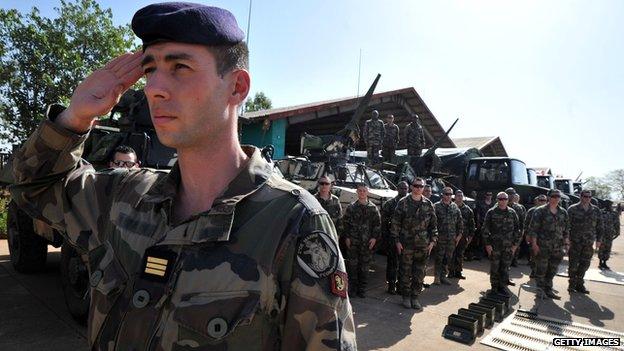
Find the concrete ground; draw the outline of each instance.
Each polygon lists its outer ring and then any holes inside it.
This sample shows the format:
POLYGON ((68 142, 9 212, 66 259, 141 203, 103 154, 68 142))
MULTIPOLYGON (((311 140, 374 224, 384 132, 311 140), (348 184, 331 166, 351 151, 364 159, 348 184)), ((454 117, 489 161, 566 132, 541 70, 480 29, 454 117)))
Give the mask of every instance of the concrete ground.
MULTIPOLYGON (((420 299, 425 309, 421 312, 404 309, 400 304, 401 297, 385 294, 385 256, 376 256, 371 275, 369 292, 365 299, 352 298, 359 350, 412 350, 425 348, 429 351, 437 350, 492 349, 478 342, 491 330, 486 330, 473 345, 469 346, 444 339, 441 334, 449 315, 477 300, 489 288, 488 265, 487 260, 466 262, 464 274, 469 278, 449 286, 433 286, 423 292, 420 299)), ((76 351, 87 350, 85 328, 74 321, 67 311, 63 298, 58 271, 60 252, 50 246, 47 268, 43 273, 31 275, 18 274, 11 267, 6 240, 0 240, 0 350, 6 351, 21 350, 69 350, 76 351)), ((591 291, 590 295, 575 294, 571 296, 567 291, 567 278, 556 276, 554 283, 562 299, 558 301, 546 300, 540 305, 539 313, 547 316, 624 332, 624 285, 619 285, 588 281, 585 286, 591 291)), ((517 299, 519 284, 529 282, 529 268, 522 259, 518 268, 512 268, 511 277, 518 285, 512 290, 516 296, 514 300, 514 308, 531 309, 537 300, 532 292, 523 291, 517 299)), ((614 271, 624 272, 624 239, 619 238, 614 242, 612 258, 608 263, 614 271)), ((593 268, 597 267, 597 259, 594 255, 593 268)), ((430 283, 433 278, 429 275, 424 281, 430 283)))

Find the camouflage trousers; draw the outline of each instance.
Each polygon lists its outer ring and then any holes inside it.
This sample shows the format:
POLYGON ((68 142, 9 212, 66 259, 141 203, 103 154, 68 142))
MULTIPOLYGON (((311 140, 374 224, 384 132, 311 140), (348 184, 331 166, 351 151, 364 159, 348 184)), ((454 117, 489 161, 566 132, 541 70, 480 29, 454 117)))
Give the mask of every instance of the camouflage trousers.
POLYGON ((474 235, 472 240, 468 246, 466 250, 466 255, 472 258, 476 258, 479 259, 483 257, 484 256, 483 251, 484 253, 484 246, 481 233, 481 229, 477 229, 474 235))
POLYGON ((455 249, 453 255, 452 262, 449 266, 450 274, 460 274, 463 270, 464 256, 468 245, 466 237, 462 235, 462 237, 455 249))
POLYGON ((512 245, 493 245, 492 252, 489 258, 490 260, 490 281, 492 290, 498 290, 507 287, 507 283, 509 280, 509 268, 513 258, 512 245))
POLYGON ((379 152, 381 149, 381 145, 368 145, 367 148, 367 157, 369 161, 371 164, 375 164, 379 163, 379 152))
POLYGON ((600 247, 598 251, 598 255, 599 259, 605 261, 609 260, 612 247, 612 243, 613 239, 607 239, 602 242, 600 247))
POLYGON ((438 241, 435 247, 435 266, 434 271, 435 277, 441 277, 447 275, 449 266, 452 262, 453 256, 455 249, 455 241, 453 237, 449 239, 438 240, 438 241))
POLYGON ((401 288, 401 292, 404 297, 417 297, 423 289, 423 283, 426 272, 426 265, 429 256, 427 246, 419 246, 411 248, 404 248, 404 249, 400 257, 401 266, 399 270, 400 277, 399 278, 401 288))
POLYGON ((540 245, 538 254, 535 258, 535 271, 537 286, 543 288, 552 289, 553 283, 553 279, 557 273, 559 265, 563 258, 563 249, 559 246, 552 246, 540 245))
POLYGON ((364 292, 367 285, 369 268, 372 257, 372 253, 368 246, 368 241, 362 242, 352 240, 350 247, 347 250, 348 254, 347 265, 347 269, 350 288, 355 292, 364 292))
POLYGON ((589 243, 571 241, 568 254, 569 260, 568 274, 570 286, 576 286, 584 284, 584 276, 590 265, 591 259, 593 255, 593 243, 589 242, 589 243))
POLYGON ((390 284, 396 284, 398 277, 399 262, 400 258, 395 246, 390 239, 384 239, 384 242, 387 243, 385 247, 386 256, 387 260, 386 271, 386 282, 390 284))
POLYGON ((395 148, 383 147, 382 150, 382 157, 384 162, 387 162, 392 163, 394 159, 395 153, 395 148))

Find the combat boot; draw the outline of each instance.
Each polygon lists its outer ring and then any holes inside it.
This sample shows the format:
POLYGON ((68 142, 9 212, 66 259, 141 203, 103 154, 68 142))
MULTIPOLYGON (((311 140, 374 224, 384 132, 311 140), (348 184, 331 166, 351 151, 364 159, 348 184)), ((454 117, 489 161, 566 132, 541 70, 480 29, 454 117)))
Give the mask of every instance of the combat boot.
POLYGON ((560 297, 554 293, 554 291, 550 288, 548 288, 544 290, 544 294, 548 297, 555 300, 559 300, 562 298, 560 297))
POLYGON ((440 277, 438 276, 437 275, 434 279, 433 284, 436 285, 440 285, 440 277))
POLYGON ((388 288, 387 292, 392 295, 395 295, 397 293, 396 284, 391 282, 389 283, 388 284, 388 288))
POLYGON ((567 290, 571 293, 577 292, 577 290, 576 285, 572 284, 569 284, 568 288, 567 290))
POLYGON ((439 282, 440 282, 445 285, 450 285, 452 284, 451 281, 450 281, 443 275, 439 278, 439 282))
POLYGON ((411 300, 411 308, 417 310, 421 310, 422 308, 422 307, 417 297, 412 297, 411 300))
POLYGON ((611 270, 611 269, 607 264, 606 262, 608 261, 604 260, 603 263, 603 268, 606 270, 611 270))
POLYGON ((590 292, 585 288, 584 284, 581 283, 576 286, 576 290, 581 293, 585 294, 589 294, 590 292))
POLYGON ((598 268, 602 270, 605 269, 605 261, 601 260, 599 260, 599 264, 598 268))
POLYGON ((409 297, 405 296, 404 296, 402 300, 402 304, 405 308, 410 309, 412 308, 411 302, 409 297))

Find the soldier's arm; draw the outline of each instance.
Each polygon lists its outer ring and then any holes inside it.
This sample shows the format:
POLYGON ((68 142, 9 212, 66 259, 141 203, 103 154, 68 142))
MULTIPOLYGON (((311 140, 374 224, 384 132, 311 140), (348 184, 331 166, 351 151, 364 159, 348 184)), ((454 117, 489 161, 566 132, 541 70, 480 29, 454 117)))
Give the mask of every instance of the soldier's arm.
POLYGON ((395 141, 395 147, 398 147, 400 140, 400 130, 398 126, 399 125, 395 125, 396 134, 395 141))
POLYGON ((537 210, 533 211, 532 217, 530 221, 530 227, 527 234, 528 238, 529 239, 534 243, 536 243, 538 236, 538 231, 540 230, 541 220, 540 215, 540 211, 536 209, 537 210))
POLYGON ((482 227, 482 234, 483 240, 485 245, 491 245, 491 231, 490 233, 491 227, 491 213, 488 211, 485 216, 482 227))
POLYGON ((396 207, 393 214, 391 221, 390 230, 390 235, 392 240, 395 244, 400 242, 400 233, 404 216, 403 209, 400 202, 399 202, 396 207))
POLYGON ((620 235, 621 233, 621 226, 620 217, 619 213, 617 213, 613 215, 614 219, 613 221, 614 227, 614 234, 615 232, 613 239, 614 239, 620 235))
POLYGON ((437 221, 437 217, 435 211, 432 207, 431 215, 432 217, 429 222, 428 225, 427 232, 428 230, 429 238, 430 242, 437 242, 438 236, 437 221))
POLYGON ((563 236, 566 241, 568 241, 570 236, 570 223, 569 216, 566 210, 563 210, 565 219, 563 236))
POLYGON ((371 237, 377 239, 380 237, 381 229, 381 217, 378 209, 375 205, 371 214, 372 220, 371 218, 372 223, 371 228, 372 232, 371 233, 371 237))
POLYGON ((366 121, 363 130, 363 134, 362 134, 364 142, 367 143, 368 137, 368 135, 369 121, 366 121))
POLYGON ((516 239, 514 245, 517 246, 519 245, 522 239, 522 232, 519 219, 518 214, 514 213, 513 215, 514 219, 514 231, 516 234, 516 239))
POLYGON ((459 236, 464 235, 464 223, 462 215, 460 210, 458 209, 457 208, 458 214, 458 220, 456 226, 456 235, 459 236))
POLYGON ((285 256, 287 260, 283 266, 285 271, 281 273, 283 292, 286 299, 282 317, 281 327, 282 333, 281 350, 357 350, 356 337, 351 306, 347 297, 348 284, 344 262, 337 244, 338 240, 327 214, 316 214, 304 219, 299 229, 300 236, 289 245, 285 256), (322 232, 330 242, 322 253, 329 256, 313 262, 306 262, 313 255, 307 255, 301 258, 297 252, 307 248, 306 242, 302 239, 314 232, 322 232))
POLYGON ((596 227, 594 228, 596 235, 596 242, 602 242, 603 235, 604 231, 603 224, 603 220, 599 210, 595 210, 599 212, 598 213, 596 221, 596 227))
POLYGON ((468 236, 468 238, 472 238, 474 236, 476 228, 475 225, 474 213, 470 211, 469 216, 467 222, 467 224, 468 228, 465 228, 465 230, 468 236))
POLYGON ((390 201, 386 201, 382 206, 381 217, 381 229, 383 234, 385 235, 389 234, 391 222, 392 219, 390 215, 391 211, 389 209, 390 201))

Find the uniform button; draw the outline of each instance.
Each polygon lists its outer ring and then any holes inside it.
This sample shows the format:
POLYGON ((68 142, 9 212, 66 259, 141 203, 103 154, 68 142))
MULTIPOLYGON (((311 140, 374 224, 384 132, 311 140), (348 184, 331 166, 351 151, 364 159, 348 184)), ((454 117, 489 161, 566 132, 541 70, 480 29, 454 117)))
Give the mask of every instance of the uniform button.
POLYGON ((223 318, 218 317, 211 320, 210 320, 207 326, 207 331, 208 335, 216 339, 222 338, 227 332, 228 328, 228 324, 227 323, 223 318))
POLYGON ((142 308, 146 306, 149 302, 150 300, 150 296, 148 291, 143 289, 135 292, 133 296, 133 305, 137 308, 142 308))
POLYGON ((101 280, 103 276, 103 272, 101 270, 97 270, 93 272, 90 277, 90 286, 92 287, 96 287, 99 283, 101 280))
POLYGON ((301 195, 300 194, 300 190, 298 189, 293 189, 292 191, 291 189, 291 194, 297 196, 301 195))

